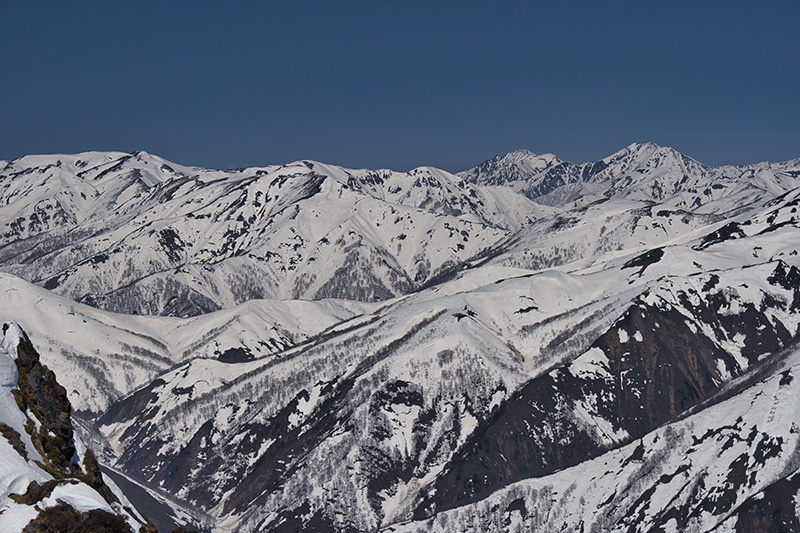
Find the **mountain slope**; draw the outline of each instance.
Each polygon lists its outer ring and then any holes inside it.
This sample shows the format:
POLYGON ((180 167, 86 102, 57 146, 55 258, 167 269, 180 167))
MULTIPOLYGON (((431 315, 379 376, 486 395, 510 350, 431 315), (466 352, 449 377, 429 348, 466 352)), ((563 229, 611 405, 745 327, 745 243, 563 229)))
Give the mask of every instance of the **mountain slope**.
POLYGON ((461 530, 504 531, 546 530, 597 531, 795 531, 799 523, 794 502, 797 496, 798 447, 797 428, 799 353, 796 346, 782 353, 753 379, 735 382, 716 403, 646 434, 628 444, 556 473, 512 484, 475 503, 440 513, 430 520, 389 527, 384 531, 444 531, 461 530))
POLYGON ((232 361, 266 357, 292 346, 303 343, 336 324, 367 312, 374 305, 343 301, 253 301, 198 317, 185 319, 133 316, 110 313, 77 303, 7 274, 0 274, 0 308, 13 309, 16 316, 39 342, 43 362, 55 371, 66 384, 69 400, 79 413, 89 416, 105 411, 111 403, 148 384, 160 374, 188 360, 199 357, 232 361))

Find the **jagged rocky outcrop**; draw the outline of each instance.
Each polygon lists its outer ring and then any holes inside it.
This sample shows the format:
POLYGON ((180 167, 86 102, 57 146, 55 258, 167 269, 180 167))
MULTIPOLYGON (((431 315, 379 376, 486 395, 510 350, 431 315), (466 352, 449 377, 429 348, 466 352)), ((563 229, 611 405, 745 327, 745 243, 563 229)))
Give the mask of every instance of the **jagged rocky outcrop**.
MULTIPOLYGON (((39 355, 24 332, 16 347, 17 352, 15 361, 19 378, 19 387, 15 396, 21 411, 26 412, 30 411, 41 424, 38 434, 32 436, 45 451, 48 459, 55 468, 69 470, 73 456, 75 455, 74 432, 71 422, 71 406, 66 395, 66 391, 57 381, 54 373, 40 363, 39 355)), ((3 336, 7 332, 9 325, 3 323, 3 336)))
POLYGON ((98 532, 155 531, 146 519, 136 512, 118 489, 109 486, 92 451, 85 448, 76 436, 70 419, 71 408, 65 390, 57 381, 54 373, 41 363, 39 356, 27 335, 16 323, 5 323, 2 328, 3 342, 0 351, 0 370, 3 386, 0 390, 0 426, 5 442, 0 442, 0 453, 4 466, 0 471, 1 502, 0 527, 4 531, 40 532, 89 530, 98 532))

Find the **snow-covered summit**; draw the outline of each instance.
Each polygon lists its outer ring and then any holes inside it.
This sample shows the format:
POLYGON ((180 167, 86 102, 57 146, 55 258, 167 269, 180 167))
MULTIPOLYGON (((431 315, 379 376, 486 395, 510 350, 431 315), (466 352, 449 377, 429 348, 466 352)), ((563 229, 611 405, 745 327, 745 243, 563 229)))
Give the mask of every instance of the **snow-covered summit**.
POLYGON ((800 166, 797 161, 751 165, 710 167, 690 158, 669 147, 663 147, 651 142, 633 143, 599 161, 576 164, 555 159, 546 159, 526 151, 515 151, 497 157, 459 174, 468 181, 480 184, 501 184, 511 187, 539 203, 559 207, 572 205, 579 200, 618 197, 662 203, 673 208, 712 213, 729 213, 769 198, 779 190, 785 191, 800 186, 800 166))
POLYGON ((544 154, 538 155, 526 149, 518 149, 503 155, 498 155, 471 169, 462 172, 458 175, 471 182, 481 185, 512 185, 517 182, 526 181, 532 177, 545 173, 549 170, 565 163, 552 154, 544 154))

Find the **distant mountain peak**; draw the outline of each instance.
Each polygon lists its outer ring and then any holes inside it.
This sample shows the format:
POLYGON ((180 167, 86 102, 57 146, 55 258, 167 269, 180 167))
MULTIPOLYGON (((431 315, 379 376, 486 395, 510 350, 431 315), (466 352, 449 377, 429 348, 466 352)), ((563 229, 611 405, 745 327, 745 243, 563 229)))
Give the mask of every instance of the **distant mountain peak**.
POLYGON ((643 142, 634 142, 629 144, 626 148, 631 151, 636 151, 649 149, 656 150, 663 147, 656 143, 649 141, 645 141, 643 142))
POLYGON ((506 154, 498 155, 472 169, 459 173, 461 177, 480 185, 503 185, 519 181, 526 181, 532 176, 564 163, 552 153, 538 154, 526 149, 518 149, 506 154))
POLYGON ((730 212, 768 196, 776 191, 791 188, 791 183, 800 184, 793 162, 758 165, 758 182, 745 182, 742 178, 753 172, 754 165, 740 166, 709 167, 673 149, 647 141, 632 143, 614 153, 595 162, 586 162, 578 165, 560 160, 552 154, 537 155, 527 150, 517 150, 498 156, 459 174, 465 180, 481 186, 507 186, 540 204, 560 208, 564 208, 587 199, 622 197, 645 201, 668 202, 671 207, 690 210, 702 209, 708 212, 730 212))
POLYGON ((549 153, 536 153, 527 149, 517 149, 504 154, 498 154, 489 161, 505 161, 511 163, 517 163, 525 161, 529 161, 538 164, 547 163, 551 164, 560 162, 560 160, 555 154, 549 153))
POLYGON ((549 153, 537 154, 527 150, 522 149, 511 152, 507 154, 507 158, 523 163, 523 162, 532 167, 543 169, 562 162, 555 154, 549 153))

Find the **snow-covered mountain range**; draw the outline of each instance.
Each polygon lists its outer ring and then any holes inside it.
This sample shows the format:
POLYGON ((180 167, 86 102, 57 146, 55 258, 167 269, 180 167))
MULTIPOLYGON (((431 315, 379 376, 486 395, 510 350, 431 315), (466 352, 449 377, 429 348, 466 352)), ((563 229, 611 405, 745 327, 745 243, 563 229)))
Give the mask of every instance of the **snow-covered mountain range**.
POLYGON ((574 202, 609 197, 625 198, 656 202, 667 208, 689 210, 700 213, 729 213, 797 186, 798 172, 798 160, 781 163, 763 163, 754 165, 710 167, 702 164, 667 147, 661 147, 653 143, 634 143, 606 158, 578 165, 560 160, 552 154, 537 155, 525 150, 519 150, 492 159, 459 175, 472 183, 483 185, 503 185, 508 186, 541 204, 561 206, 574 202))
POLYGON ((388 171, 353 171, 306 161, 281 166, 224 172, 182 167, 140 152, 133 154, 81 154, 74 156, 28 157, 6 164, 0 175, 0 208, 3 224, 0 233, 0 264, 4 270, 81 302, 117 312, 182 316, 202 314, 254 299, 310 299, 341 298, 360 301, 377 301, 412 292, 485 250, 542 211, 532 203, 503 189, 476 187, 434 168, 420 168, 405 174, 388 171))
POLYGON ((407 172, 351 170, 309 161, 227 172, 180 166, 143 152, 32 156, 0 164, 0 299, 6 320, 19 321, 73 404, 75 428, 104 465, 137 483, 172 510, 177 522, 208 531, 529 531, 778 531, 800 525, 793 497, 800 491, 797 412, 800 407, 800 256, 800 160, 742 166, 708 167, 665 147, 636 143, 600 161, 578 165, 524 151, 511 152, 456 175, 428 167, 407 172))

